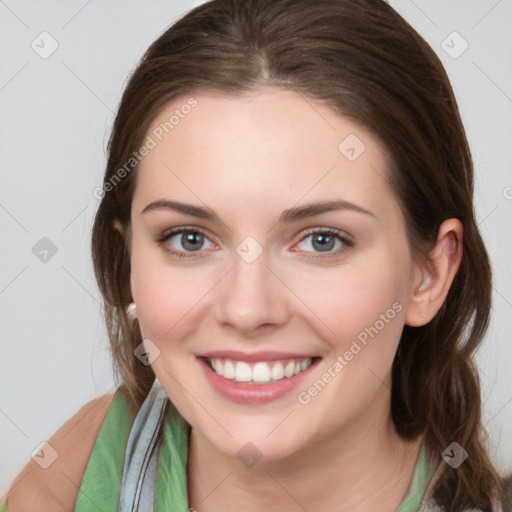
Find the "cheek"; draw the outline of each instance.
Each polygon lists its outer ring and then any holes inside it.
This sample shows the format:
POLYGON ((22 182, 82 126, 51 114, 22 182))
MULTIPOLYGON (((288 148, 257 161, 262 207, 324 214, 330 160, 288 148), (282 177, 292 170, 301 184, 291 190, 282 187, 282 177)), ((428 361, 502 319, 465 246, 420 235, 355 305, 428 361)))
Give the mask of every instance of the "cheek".
POLYGON ((326 304, 330 304, 328 312, 332 319, 333 329, 336 333, 334 345, 338 362, 342 365, 337 367, 344 376, 338 382, 354 399, 360 400, 360 405, 369 403, 384 381, 390 387, 390 372, 403 329, 405 312, 404 300, 406 296, 407 285, 406 272, 408 262, 387 258, 385 250, 380 256, 379 261, 344 276, 344 283, 340 283, 341 291, 337 294, 338 300, 334 295, 326 304))
MULTIPOLYGON (((327 325, 330 329, 322 328, 324 339, 329 346, 321 373, 304 384, 299 391, 297 398, 308 418, 319 418, 316 428, 339 428, 339 424, 364 413, 378 394, 391 386, 390 372, 403 329, 405 309, 403 303, 407 284, 400 271, 403 267, 393 265, 381 260, 382 265, 359 268, 352 266, 349 271, 342 270, 325 279, 317 275, 315 281, 318 298, 314 310, 320 320, 317 324, 327 325), (326 413, 330 419, 326 421, 326 413)), ((304 291, 313 284, 305 284, 304 291)), ((309 300, 314 300, 313 294, 309 300)))
POLYGON ((186 335, 185 329, 191 324, 186 320, 193 314, 198 304, 209 288, 207 283, 199 279, 195 274, 193 278, 185 272, 176 271, 164 273, 158 271, 157 267, 152 269, 143 269, 138 273, 134 268, 134 275, 137 286, 134 295, 137 305, 139 323, 143 336, 163 341, 186 335))
POLYGON ((387 280, 380 276, 380 283, 372 279, 366 281, 361 278, 346 282, 342 292, 330 300, 327 313, 332 320, 332 325, 340 350, 348 350, 347 344, 357 339, 362 345, 377 336, 383 341, 389 341, 393 346, 402 329, 403 319, 401 313, 403 309, 400 294, 395 284, 391 279, 387 280))
POLYGON ((405 278, 407 262, 394 262, 382 255, 373 262, 366 258, 360 262, 328 269, 323 272, 301 272, 300 274, 291 272, 286 276, 286 280, 305 306, 303 311, 310 310, 309 316, 318 328, 318 335, 329 343, 338 353, 347 351, 353 339, 358 339, 364 344, 367 338, 372 339, 378 334, 380 339, 398 340, 403 326, 404 299, 406 296, 407 282, 405 278))
POLYGON ((146 243, 139 242, 134 238, 133 250, 131 257, 131 285, 133 297, 137 307, 138 320, 143 337, 148 338, 157 342, 185 335, 184 329, 188 328, 190 323, 186 321, 196 311, 201 299, 213 285, 211 272, 206 269, 191 271, 189 267, 170 264, 163 249, 151 247, 146 243))

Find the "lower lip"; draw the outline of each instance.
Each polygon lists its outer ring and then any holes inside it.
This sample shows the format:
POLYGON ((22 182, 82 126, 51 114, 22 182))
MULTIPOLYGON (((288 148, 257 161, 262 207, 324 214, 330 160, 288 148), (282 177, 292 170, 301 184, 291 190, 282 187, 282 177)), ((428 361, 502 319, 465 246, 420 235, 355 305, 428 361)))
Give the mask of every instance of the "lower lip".
POLYGON ((310 367, 296 375, 267 384, 255 384, 241 383, 221 377, 211 368, 205 359, 197 358, 204 371, 205 375, 215 391, 224 397, 238 403, 247 404, 259 404, 272 402, 288 394, 302 382, 317 364, 319 360, 314 360, 310 367))

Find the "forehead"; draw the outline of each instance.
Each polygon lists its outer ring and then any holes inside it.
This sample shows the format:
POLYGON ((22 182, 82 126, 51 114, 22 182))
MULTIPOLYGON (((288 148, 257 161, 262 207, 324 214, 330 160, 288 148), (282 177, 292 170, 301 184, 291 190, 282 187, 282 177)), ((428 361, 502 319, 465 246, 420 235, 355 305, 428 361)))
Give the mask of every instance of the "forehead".
POLYGON ((388 161, 384 147, 369 131, 354 121, 340 115, 327 106, 290 90, 263 87, 239 96, 204 93, 177 98, 166 106, 153 122, 147 132, 146 139, 153 147, 140 163, 134 202, 153 201, 167 195, 196 203, 201 200, 211 206, 243 207, 266 200, 278 207, 288 208, 304 198, 304 202, 331 199, 342 199, 359 203, 364 207, 373 203, 374 207, 386 208, 394 202, 387 181, 388 161))

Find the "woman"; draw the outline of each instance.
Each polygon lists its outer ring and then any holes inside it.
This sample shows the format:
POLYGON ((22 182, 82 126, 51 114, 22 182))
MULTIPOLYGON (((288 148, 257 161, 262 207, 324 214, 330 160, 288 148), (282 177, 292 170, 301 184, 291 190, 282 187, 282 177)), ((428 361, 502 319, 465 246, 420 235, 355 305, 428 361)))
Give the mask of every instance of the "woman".
MULTIPOLYGON (((439 59, 421 37, 383 0, 213 0, 189 12, 151 45, 126 87, 110 139, 108 163, 92 237, 92 252, 117 371, 122 383, 115 395, 92 405, 88 421, 76 421, 54 469, 48 508, 66 510, 296 510, 404 511, 421 510, 507 510, 504 482, 493 466, 484 447, 478 378, 472 357, 483 337, 489 320, 491 281, 489 261, 473 215, 473 165, 452 89, 439 59), (80 434, 85 436, 84 447, 71 451, 80 434)), ((9 496, 9 511, 21 510, 47 484, 48 476, 15 483, 9 496)))

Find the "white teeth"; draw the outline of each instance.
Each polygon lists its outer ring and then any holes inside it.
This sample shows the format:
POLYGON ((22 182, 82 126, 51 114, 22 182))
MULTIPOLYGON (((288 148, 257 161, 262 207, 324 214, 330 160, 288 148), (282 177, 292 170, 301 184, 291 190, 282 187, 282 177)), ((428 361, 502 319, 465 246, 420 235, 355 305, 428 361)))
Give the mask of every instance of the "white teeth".
POLYGON ((275 381, 294 376, 310 367, 312 363, 312 359, 308 358, 298 361, 290 360, 285 365, 280 361, 271 363, 263 362, 257 362, 252 366, 246 362, 242 361, 234 362, 230 360, 222 360, 217 358, 209 360, 214 371, 219 375, 227 379, 239 382, 250 382, 256 384, 264 384, 275 381))
POLYGON ((252 380, 257 383, 269 383, 271 376, 271 371, 267 363, 260 362, 255 365, 252 371, 252 380))
POLYGON ((218 374, 223 376, 227 379, 234 379, 235 377, 235 369, 233 363, 230 361, 226 361, 223 368, 223 372, 218 374))
POLYGON ((212 365, 216 373, 221 374, 222 372, 222 363, 219 359, 215 359, 212 361, 212 365))
POLYGON ((252 380, 252 374, 250 365, 244 362, 237 362, 235 369, 235 381, 240 382, 248 382, 252 380))
POLYGON ((292 361, 288 363, 284 369, 284 374, 286 377, 290 377, 294 375, 294 370, 295 366, 293 361, 292 361))
POLYGON ((271 374, 271 378, 274 380, 279 380, 283 378, 284 376, 284 370, 283 365, 279 362, 272 367, 271 374))

